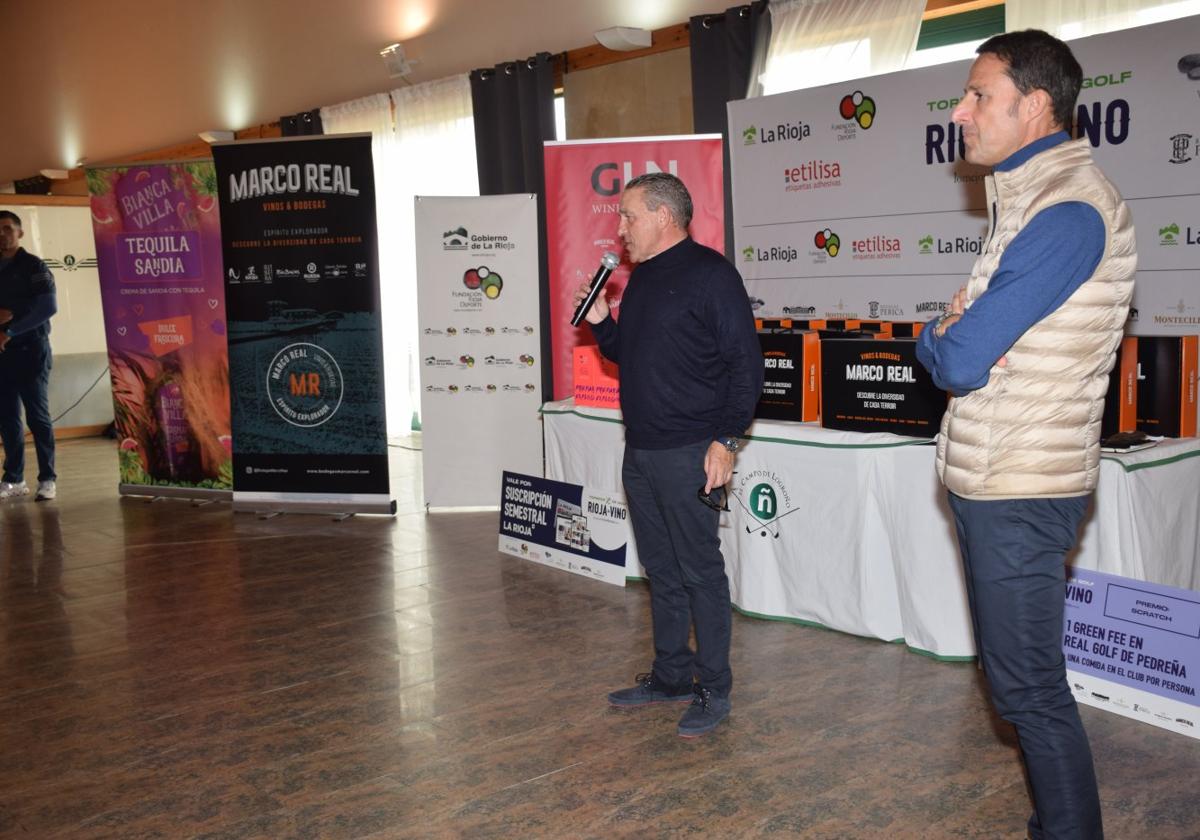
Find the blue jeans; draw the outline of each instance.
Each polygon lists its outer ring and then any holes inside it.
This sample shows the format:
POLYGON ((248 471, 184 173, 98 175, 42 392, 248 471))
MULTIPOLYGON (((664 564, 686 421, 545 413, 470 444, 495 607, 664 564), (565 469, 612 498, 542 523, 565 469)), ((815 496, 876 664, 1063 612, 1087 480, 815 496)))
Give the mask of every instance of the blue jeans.
POLYGON ((650 579, 652 622, 656 657, 652 668, 659 680, 669 685, 690 687, 694 675, 700 685, 725 698, 733 686, 729 661, 732 615, 728 581, 718 538, 719 514, 696 497, 706 480, 703 464, 710 440, 666 450, 625 449, 622 474, 638 555, 650 579), (690 650, 689 631, 694 623, 697 651, 690 650))
POLYGON ((1062 645, 1065 589, 1065 555, 1076 543, 1078 527, 1089 503, 1088 497, 975 501, 949 494, 949 503, 955 517, 977 647, 997 713, 1015 726, 1035 808, 1028 825, 1031 838, 1098 840, 1103 833, 1097 785, 1088 741, 1067 681, 1062 645))
POLYGON ((21 409, 23 404, 27 421, 34 440, 39 469, 38 481, 56 480, 54 464, 55 446, 53 429, 48 401, 48 386, 52 357, 48 340, 40 340, 16 345, 10 342, 0 354, 0 435, 4 448, 3 481, 18 482, 24 480, 25 445, 21 409))

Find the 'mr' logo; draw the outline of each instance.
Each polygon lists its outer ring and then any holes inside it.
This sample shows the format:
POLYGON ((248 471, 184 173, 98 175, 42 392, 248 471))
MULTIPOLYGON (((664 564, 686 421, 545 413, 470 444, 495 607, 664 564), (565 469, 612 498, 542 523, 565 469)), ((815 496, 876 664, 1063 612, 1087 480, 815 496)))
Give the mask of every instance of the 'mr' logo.
POLYGON ((320 375, 315 372, 304 374, 289 374, 289 385, 291 396, 319 396, 321 391, 320 380, 320 375))

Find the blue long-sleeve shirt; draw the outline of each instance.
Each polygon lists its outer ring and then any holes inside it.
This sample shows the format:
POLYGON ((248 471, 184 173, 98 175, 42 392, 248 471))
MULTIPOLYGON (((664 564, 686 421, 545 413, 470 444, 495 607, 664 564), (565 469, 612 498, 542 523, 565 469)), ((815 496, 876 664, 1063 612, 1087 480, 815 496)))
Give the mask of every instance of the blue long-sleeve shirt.
POLYGON ((11 338, 10 343, 16 345, 31 341, 47 339, 50 330, 49 320, 57 311, 56 289, 52 273, 41 259, 27 252, 22 248, 18 248, 17 253, 0 267, 0 308, 9 309, 13 314, 12 320, 0 326, 11 338))
MULTIPOLYGON (((1105 240, 1105 226, 1097 209, 1083 202, 1060 202, 1037 213, 1005 249, 984 293, 938 338, 933 321, 921 332, 916 353, 938 386, 959 396, 986 386, 993 366, 1027 330, 1057 309, 1093 274, 1102 257, 1105 240)), ((1030 143, 994 167, 998 171, 1010 171, 1039 153, 1069 139, 1065 132, 1059 132, 1030 143)))
POLYGON ((610 317, 591 327, 603 354, 620 367, 620 398, 628 446, 639 449, 670 449, 703 440, 740 436, 751 423, 762 385, 764 364, 745 287, 735 268, 720 253, 686 239, 635 267, 622 298, 619 322, 610 317))

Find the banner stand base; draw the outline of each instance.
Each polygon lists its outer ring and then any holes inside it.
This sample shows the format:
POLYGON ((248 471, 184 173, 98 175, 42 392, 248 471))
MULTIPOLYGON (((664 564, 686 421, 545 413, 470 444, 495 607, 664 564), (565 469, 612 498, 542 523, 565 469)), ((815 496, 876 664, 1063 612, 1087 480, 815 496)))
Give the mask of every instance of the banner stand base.
POLYGON ((333 516, 338 522, 358 514, 396 515, 396 502, 385 495, 378 497, 377 501, 369 497, 347 498, 332 498, 316 500, 284 499, 238 498, 247 495, 255 496, 259 494, 238 494, 234 496, 232 508, 235 513, 252 513, 262 518, 271 518, 284 513, 301 514, 320 514, 333 516))
POLYGON ((118 491, 121 496, 134 496, 143 497, 150 504, 166 498, 189 500, 195 506, 202 506, 218 502, 227 502, 232 500, 233 494, 231 490, 204 488, 197 488, 149 485, 119 484, 118 491))

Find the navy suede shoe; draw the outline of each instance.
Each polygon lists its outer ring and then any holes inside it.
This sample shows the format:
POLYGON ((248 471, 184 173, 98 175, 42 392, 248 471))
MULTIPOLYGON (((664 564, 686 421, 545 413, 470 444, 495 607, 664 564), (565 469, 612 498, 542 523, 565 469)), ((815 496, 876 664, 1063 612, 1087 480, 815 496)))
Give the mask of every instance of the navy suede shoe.
POLYGON ((678 734, 683 737, 697 737, 712 731, 728 716, 731 710, 731 702, 729 698, 716 695, 709 689, 697 685, 694 690, 692 703, 682 716, 678 725, 678 734))
POLYGON ((607 695, 610 705, 627 708, 636 707, 660 703, 687 702, 693 698, 692 688, 690 683, 685 686, 673 686, 664 684, 652 673, 645 673, 635 676, 636 686, 618 690, 607 695))

